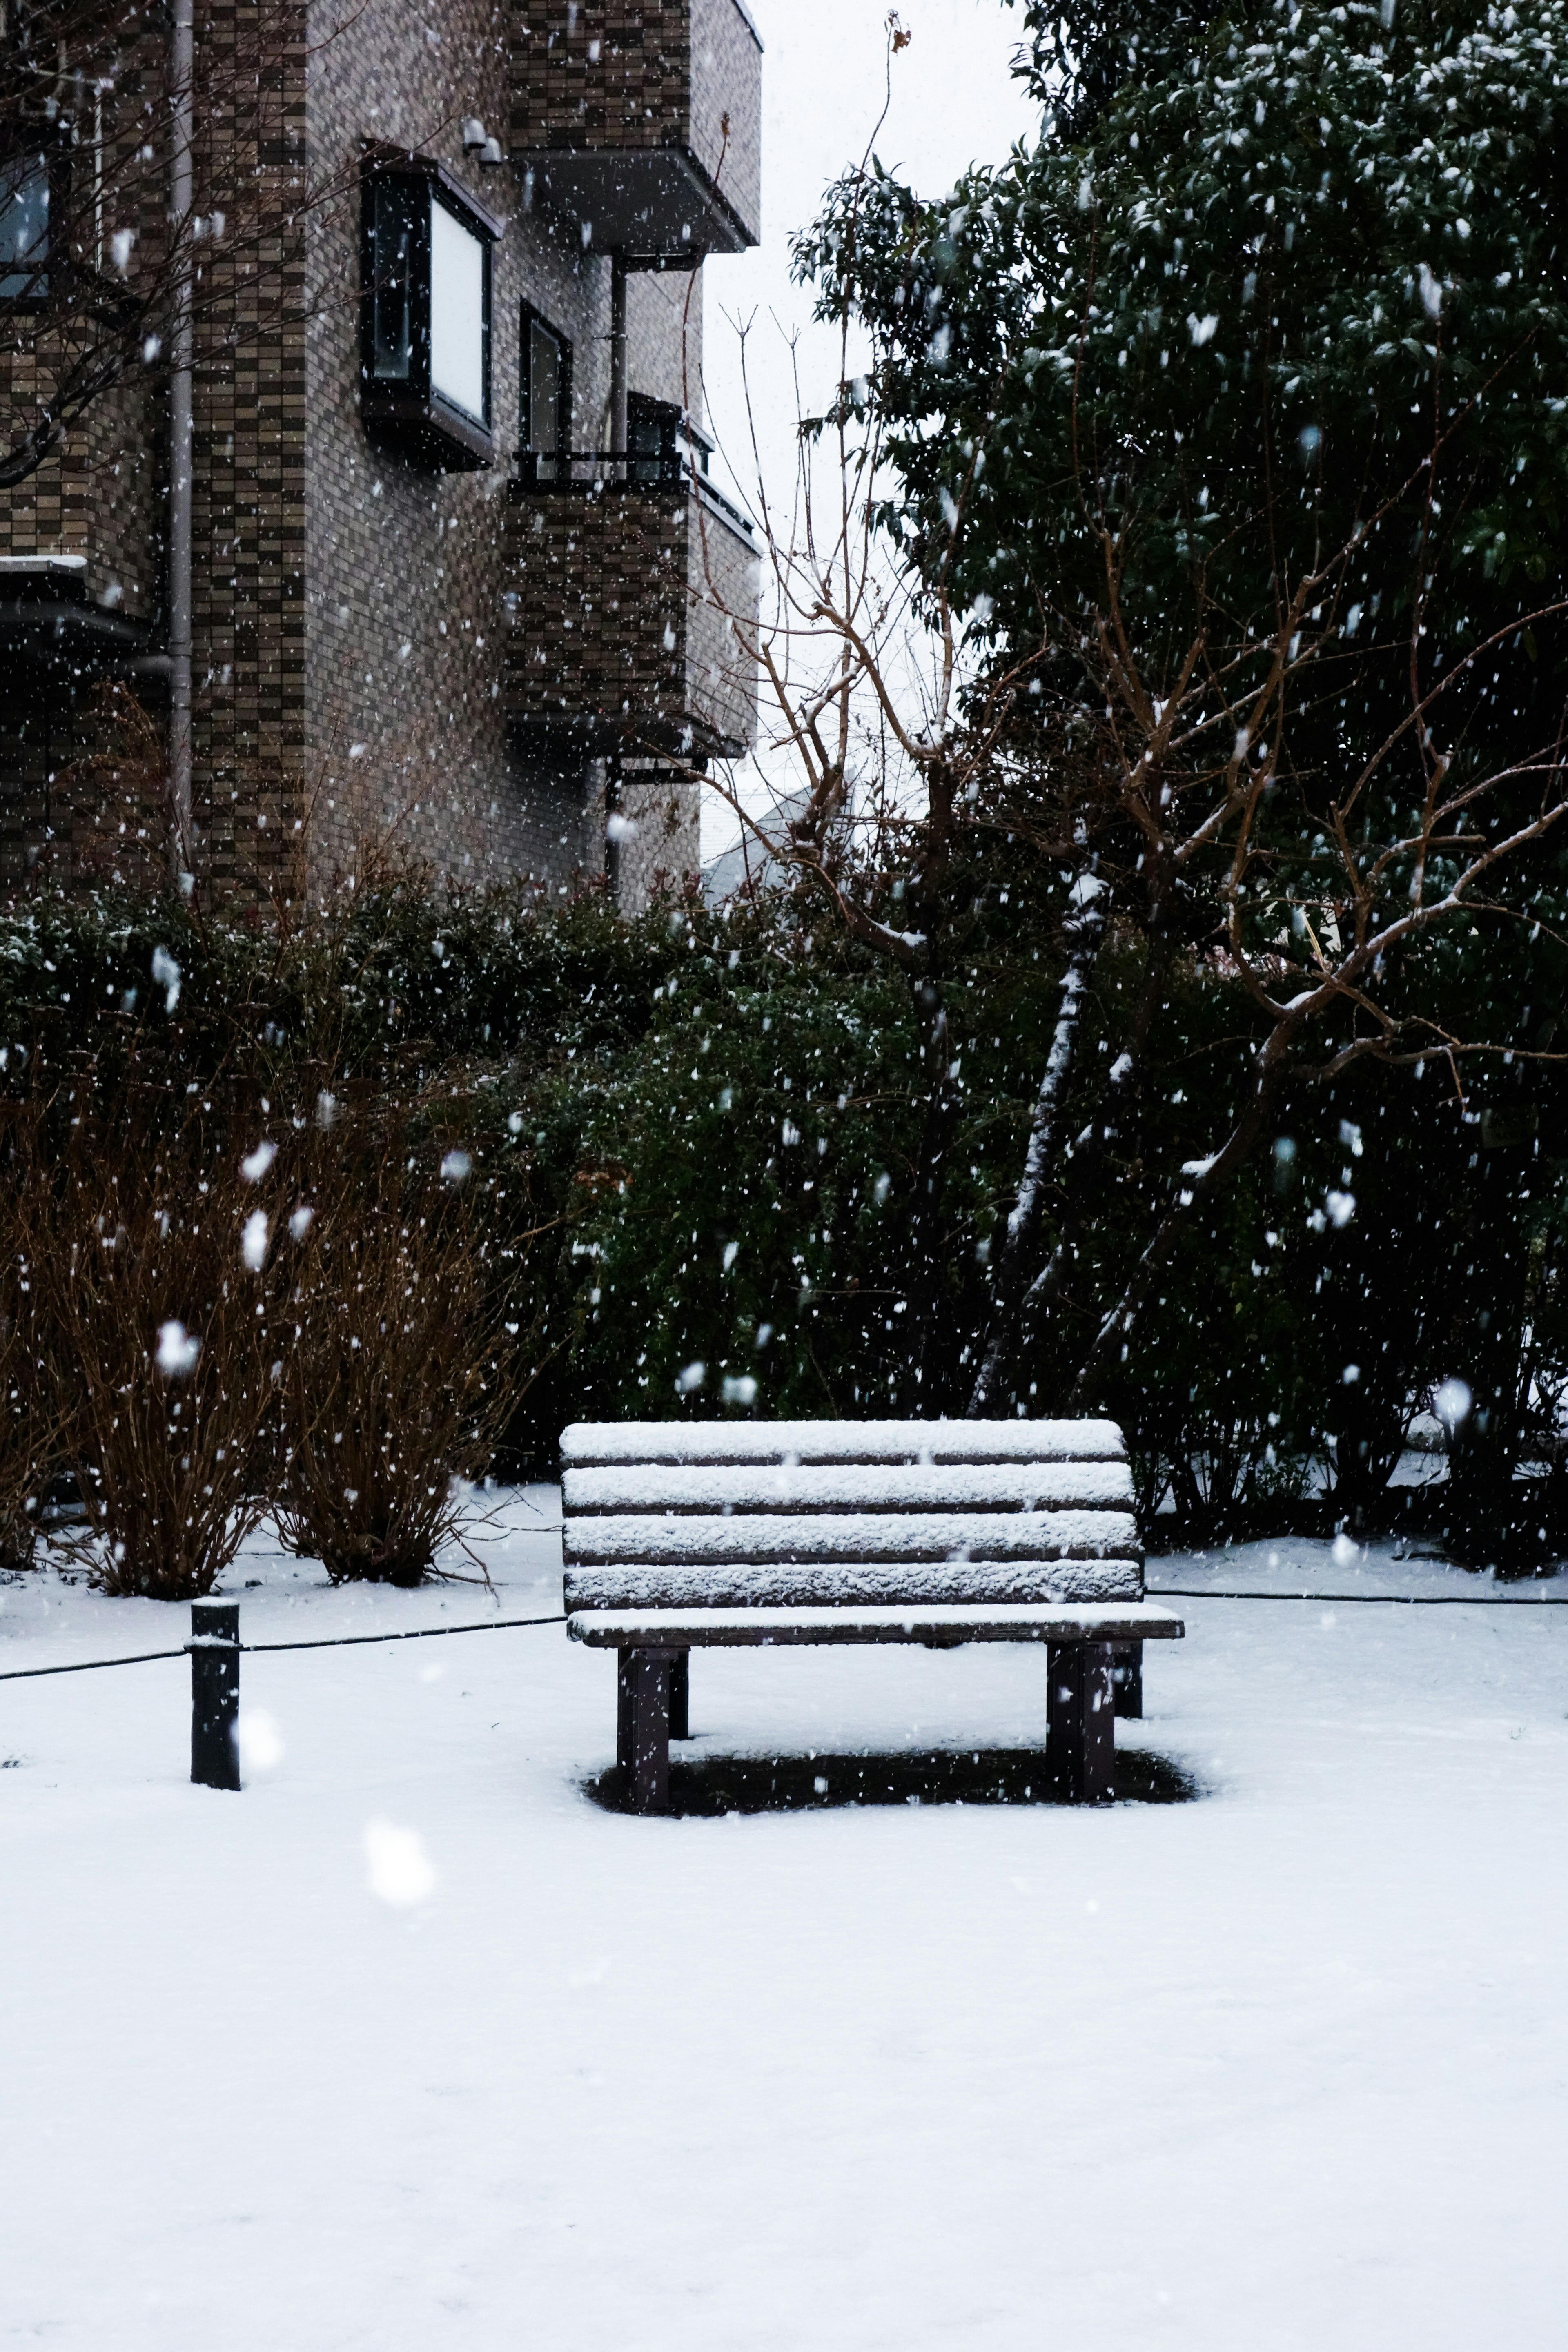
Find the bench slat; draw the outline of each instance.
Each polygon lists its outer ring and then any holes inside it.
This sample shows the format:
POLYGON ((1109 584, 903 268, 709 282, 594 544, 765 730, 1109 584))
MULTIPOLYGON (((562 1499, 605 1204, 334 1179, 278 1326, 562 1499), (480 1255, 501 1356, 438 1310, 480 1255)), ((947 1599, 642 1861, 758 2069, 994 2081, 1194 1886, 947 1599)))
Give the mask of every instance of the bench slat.
POLYGON ((566 1471, 563 1483, 563 1514, 745 1514, 869 1512, 917 1516, 938 1512, 1015 1512, 1023 1510, 1131 1507, 1133 1494, 1131 1471, 1125 1463, 911 1465, 867 1465, 742 1466, 645 1465, 566 1471))
POLYGON ((962 1559, 1034 1560, 1142 1557, 1134 1522, 1130 1512, 1060 1510, 1046 1512, 905 1515, 681 1517, 628 1516, 567 1518, 563 1527, 564 1558, 569 1567, 631 1564, 683 1566, 853 1562, 951 1561, 962 1559))
POLYGON ((599 1568, 568 1571, 564 1583, 565 1611, 675 1609, 679 1610, 1027 1602, 1054 1604, 1141 1601, 1142 1576, 1136 1559, 1105 1561, 956 1563, 921 1567, 904 1564, 816 1568, 739 1566, 722 1569, 599 1568))
POLYGON ((1110 1420, 1015 1421, 959 1422, 875 1421, 844 1423, 574 1423, 561 1437, 562 1462, 567 1468, 651 1463, 677 1465, 760 1465, 793 1459, 820 1465, 864 1463, 1000 1463, 1053 1461, 1121 1461, 1126 1457, 1121 1431, 1110 1420))
POLYGON ((1182 1638, 1183 1621, 1150 1603, 1102 1605, 993 1604, 981 1607, 941 1606, 658 1611, 646 1610, 580 1612, 568 1617, 568 1635, 589 1645, 645 1649, 853 1643, 916 1642, 942 1646, 985 1641, 1086 1642, 1101 1643, 1182 1638))

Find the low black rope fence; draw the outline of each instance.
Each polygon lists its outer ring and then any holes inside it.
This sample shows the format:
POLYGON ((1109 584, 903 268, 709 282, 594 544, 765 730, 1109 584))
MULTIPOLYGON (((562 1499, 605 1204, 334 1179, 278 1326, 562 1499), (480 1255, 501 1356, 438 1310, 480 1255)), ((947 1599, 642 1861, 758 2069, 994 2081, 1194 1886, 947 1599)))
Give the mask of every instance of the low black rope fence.
MULTIPOLYGON (((192 1639, 178 1648, 22 1669, 0 1670, 0 1682, 88 1672, 190 1656, 192 1678, 192 1781, 229 1790, 240 1788, 237 1727, 240 1656, 376 1644, 565 1623, 565 1612, 521 1618, 472 1621, 458 1625, 407 1628, 365 1634, 310 1637, 293 1641, 246 1643, 239 1638, 239 1601, 211 1599, 192 1602, 192 1639)), ((1568 1606, 1568 1595, 1503 1601, 1460 1595, 1290 1592, 1147 1586, 1147 1597, 1401 1607, 1439 1606, 1524 1609, 1568 1606)), ((1122 1645, 1136 1653, 1142 1643, 1122 1645)))
POLYGON ((232 1790, 241 1787, 237 1742, 240 1655, 353 1646, 562 1623, 564 1613, 538 1617, 473 1621, 460 1625, 407 1628, 376 1633, 247 1643, 239 1640, 239 1601, 210 1599, 192 1602, 192 1638, 180 1648, 42 1667, 0 1671, 0 1682, 101 1669, 189 1655, 191 1665, 191 1780, 196 1784, 232 1790))
MULTIPOLYGON (((462 1625, 418 1628, 350 1636, 321 1637, 293 1642, 239 1643, 236 1645, 242 1653, 254 1654, 310 1650, 339 1646, 353 1646, 565 1622, 564 1612, 549 1616, 517 1619, 475 1621, 462 1625)), ((175 1649, 24 1669, 0 1671, 0 1681, 43 1677, 187 1656, 191 1646, 188 1643, 175 1649)))
POLYGON ((1268 1601, 1326 1602, 1337 1605, 1486 1607, 1510 1609, 1568 1606, 1568 1596, 1521 1596, 1506 1601, 1465 1595, 1335 1593, 1301 1591, 1286 1592, 1198 1588, 1165 1588, 1146 1586, 1146 1597, 1268 1601))
POLYGON ((58 1675, 180 1657, 186 1654, 186 1648, 177 1649, 24 1669, 7 1670, 0 1674, 0 1681, 58 1675))

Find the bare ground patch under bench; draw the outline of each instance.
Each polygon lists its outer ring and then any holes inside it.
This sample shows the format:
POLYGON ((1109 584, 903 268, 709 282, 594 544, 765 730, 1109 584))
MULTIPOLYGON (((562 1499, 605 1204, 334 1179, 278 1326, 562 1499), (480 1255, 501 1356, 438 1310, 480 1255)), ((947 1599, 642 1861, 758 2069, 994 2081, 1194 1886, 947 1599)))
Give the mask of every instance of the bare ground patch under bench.
MULTIPOLYGON (((677 1816, 705 1817, 851 1807, 920 1805, 1060 1804, 1069 1801, 1058 1791, 1044 1749, 934 1749, 921 1751, 795 1754, 774 1757, 716 1756, 671 1760, 668 1811, 677 1816)), ((1148 1750, 1129 1748, 1116 1754, 1115 1804, 1169 1804, 1194 1801, 1201 1791, 1180 1767, 1148 1750)), ((635 1810, 618 1767, 611 1767, 584 1783, 586 1795, 608 1811, 635 1810)))

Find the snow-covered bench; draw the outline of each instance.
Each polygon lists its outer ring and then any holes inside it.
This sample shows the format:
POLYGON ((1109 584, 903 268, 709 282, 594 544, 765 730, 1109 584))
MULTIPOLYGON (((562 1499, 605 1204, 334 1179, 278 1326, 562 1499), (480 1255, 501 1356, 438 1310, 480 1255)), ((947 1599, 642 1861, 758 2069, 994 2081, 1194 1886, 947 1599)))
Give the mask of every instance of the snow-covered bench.
POLYGON ((669 1738, 688 1737, 689 1654, 693 1646, 915 1641, 937 1648, 980 1641, 1033 1641, 1048 1645, 1048 1771, 1068 1801, 1100 1801, 1111 1795, 1113 1765, 1112 1668, 1127 1644, 1184 1634, 1176 1616, 1147 1602, 1121 1432, 1110 1421, 741 1423, 575 1423, 563 1432, 564 1601, 572 1638, 619 1651, 617 1751, 623 1790, 638 1811, 668 1809, 669 1738))

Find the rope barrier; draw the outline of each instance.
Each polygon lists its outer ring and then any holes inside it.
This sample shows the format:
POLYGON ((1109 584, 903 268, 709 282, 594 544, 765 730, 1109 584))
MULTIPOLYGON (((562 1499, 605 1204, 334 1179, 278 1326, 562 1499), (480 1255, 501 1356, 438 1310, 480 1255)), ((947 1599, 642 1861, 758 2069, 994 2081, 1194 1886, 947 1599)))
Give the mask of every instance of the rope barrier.
MULTIPOLYGON (((1375 1595, 1325 1592, 1273 1592, 1147 1586, 1146 1598, 1215 1599, 1281 1602, 1325 1602, 1336 1605, 1493 1607, 1506 1609, 1568 1607, 1568 1595, 1510 1601, 1485 1600, 1464 1595, 1375 1595)), ((341 1646, 358 1646, 567 1622, 565 1613, 521 1619, 477 1621, 456 1626, 417 1628, 353 1636, 320 1637, 298 1641, 219 1645, 252 1654, 305 1651, 341 1646)), ((189 1654, 189 1644, 175 1649, 25 1669, 0 1670, 0 1682, 58 1675, 178 1658, 189 1654)))
POLYGON ((1289 1592, 1182 1588, 1158 1588, 1151 1586, 1145 1588, 1147 1598, 1217 1599, 1268 1601, 1331 1602, 1339 1605, 1447 1606, 1528 1609, 1554 1606, 1568 1607, 1568 1596, 1544 1596, 1531 1600, 1502 1601, 1475 1598, 1466 1595, 1378 1595, 1303 1591, 1289 1592))
POLYGON ((183 1647, 179 1649, 69 1664, 0 1672, 0 1681, 5 1681, 97 1670, 132 1664, 185 1656, 187 1651, 183 1647))
MULTIPOLYGON (((320 1649, 333 1646, 354 1646, 471 1633, 566 1622, 563 1614, 526 1619, 478 1621, 461 1625, 414 1629, 344 1637, 321 1637, 300 1641, 215 1645, 252 1654, 320 1649)), ((186 1656, 189 1644, 177 1649, 26 1669, 0 1671, 0 1681, 61 1675, 186 1656)))
POLYGON ((327 1637, 294 1642, 281 1642, 239 1644, 243 1651, 255 1654, 357 1645, 536 1625, 565 1623, 565 1613, 551 1616, 514 1620, 477 1621, 464 1625, 416 1629, 348 1637, 327 1637))

